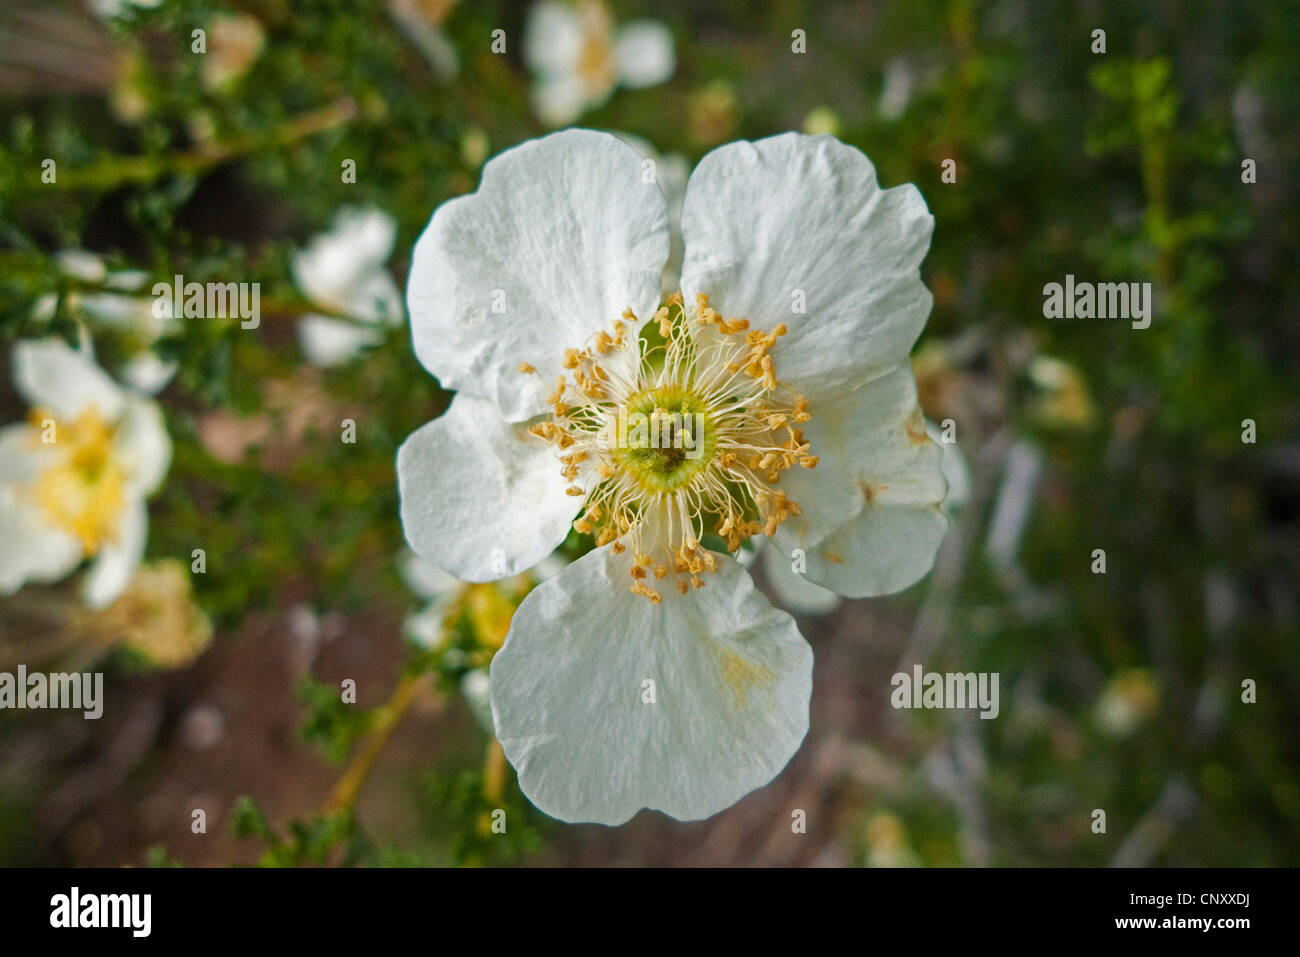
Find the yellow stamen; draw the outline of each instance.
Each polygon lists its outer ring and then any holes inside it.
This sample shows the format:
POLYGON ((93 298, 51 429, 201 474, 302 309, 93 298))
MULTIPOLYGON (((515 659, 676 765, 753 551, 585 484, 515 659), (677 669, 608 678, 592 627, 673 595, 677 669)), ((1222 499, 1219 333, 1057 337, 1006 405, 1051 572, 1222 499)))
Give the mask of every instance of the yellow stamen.
POLYGON ((811 419, 806 398, 789 391, 777 381, 771 350, 787 330, 783 323, 770 332, 753 329, 744 317, 723 317, 702 293, 688 311, 680 293, 672 293, 652 315, 663 341, 640 355, 642 340, 630 335, 624 321, 637 319, 629 308, 613 324, 613 334, 597 330, 588 349, 565 349, 562 375, 546 403, 552 407, 552 420, 529 427, 529 433, 558 447, 567 494, 586 500, 573 526, 577 532, 594 535, 597 546, 611 545, 615 554, 631 551, 632 591, 658 604, 661 594, 645 582, 677 576, 674 585, 681 594, 705 585, 705 576, 718 570, 718 557, 699 540, 711 528, 734 554, 748 536, 771 533, 801 510, 777 486, 783 472, 797 464, 810 469, 818 463, 798 427, 811 419), (628 423, 640 415, 639 433, 628 423))

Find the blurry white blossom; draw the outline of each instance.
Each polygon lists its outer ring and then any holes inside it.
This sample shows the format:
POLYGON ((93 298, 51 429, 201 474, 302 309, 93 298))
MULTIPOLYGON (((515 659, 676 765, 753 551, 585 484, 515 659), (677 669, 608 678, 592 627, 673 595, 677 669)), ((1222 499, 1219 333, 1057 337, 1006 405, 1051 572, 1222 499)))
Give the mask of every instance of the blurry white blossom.
POLYGON ((259 21, 254 17, 242 14, 218 14, 208 24, 207 51, 200 66, 203 85, 209 90, 219 90, 232 85, 248 71, 261 53, 265 45, 265 33, 259 21))
POLYGON ((400 325, 404 316, 401 294, 385 265, 392 251, 396 233, 395 221, 382 210, 345 207, 337 213, 330 230, 313 238, 307 247, 292 255, 291 270, 296 285, 311 302, 349 319, 310 313, 298 322, 298 340, 308 361, 323 368, 342 364, 358 356, 366 347, 382 341, 381 327, 400 325))
POLYGON ((160 485, 170 464, 171 444, 159 405, 141 394, 116 385, 86 351, 73 350, 59 339, 17 342, 12 353, 14 385, 31 406, 29 421, 0 428, 0 594, 12 593, 28 582, 48 583, 68 576, 85 560, 92 560, 82 585, 86 603, 95 609, 108 606, 126 589, 144 555, 148 521, 145 499, 160 485))
MULTIPOLYGON (((123 381, 144 393, 155 395, 169 383, 178 369, 177 362, 161 359, 155 347, 159 340, 178 331, 179 323, 170 306, 142 293, 149 275, 141 270, 108 270, 104 260, 95 253, 75 248, 60 251, 55 258, 62 272, 84 283, 100 286, 100 291, 71 292, 66 298, 65 307, 75 317, 112 332, 124 355, 121 365, 114 370, 123 381)), ((47 319, 53 316, 57 302, 55 294, 47 294, 37 301, 33 311, 37 317, 47 319)))
POLYGON ((597 0, 579 0, 575 3, 544 0, 532 6, 524 39, 524 56, 536 79, 533 91, 534 108, 542 121, 552 126, 568 125, 586 112, 603 104, 618 86, 636 89, 657 85, 671 78, 676 65, 672 34, 664 24, 651 19, 635 21, 616 27, 605 4, 597 0))

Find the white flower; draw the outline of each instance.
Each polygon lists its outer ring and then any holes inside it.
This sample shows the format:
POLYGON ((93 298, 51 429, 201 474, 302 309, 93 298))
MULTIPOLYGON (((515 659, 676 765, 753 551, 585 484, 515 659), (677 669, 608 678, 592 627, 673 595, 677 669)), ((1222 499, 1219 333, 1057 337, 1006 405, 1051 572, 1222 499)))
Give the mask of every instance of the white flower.
POLYGON ((586 111, 604 104, 616 87, 643 88, 658 85, 670 78, 676 66, 672 34, 660 21, 640 20, 615 28, 609 12, 600 0, 578 0, 577 4, 545 0, 532 6, 524 38, 525 60, 537 78, 532 95, 537 115, 550 126, 562 126, 573 122, 586 111))
POLYGON ((404 533, 416 551, 460 578, 483 582, 519 572, 551 552, 573 528, 593 534, 598 547, 528 593, 490 667, 495 730, 528 798, 546 813, 563 820, 620 823, 645 806, 684 820, 710 816, 773 778, 795 753, 807 730, 812 654, 789 615, 770 606, 733 556, 706 548, 706 534, 733 552, 752 534, 771 535, 782 552, 804 549, 809 580, 848 596, 880 595, 907 587, 927 572, 946 527, 939 448, 925 434, 908 357, 933 301, 918 276, 934 223, 914 186, 880 190, 868 158, 832 138, 793 134, 727 145, 707 155, 691 176, 682 216, 685 249, 681 295, 660 303, 660 283, 670 244, 665 200, 632 149, 610 135, 573 129, 515 147, 486 164, 479 190, 440 206, 414 250, 408 297, 416 355, 446 388, 460 390, 445 415, 413 433, 398 452, 404 533), (619 425, 637 411, 661 426, 659 447, 619 425))
POLYGON ((348 316, 352 321, 315 314, 306 315, 298 323, 299 343, 310 363, 324 368, 345 363, 382 339, 378 326, 400 324, 403 318, 401 294, 384 265, 392 251, 397 226, 391 217, 381 210, 346 207, 337 212, 330 232, 315 236, 306 249, 295 252, 290 262, 294 281, 307 299, 332 312, 348 316))
POLYGON ((126 587, 143 557, 147 536, 146 497, 160 485, 170 463, 171 445, 158 404, 114 383, 85 352, 74 351, 59 340, 19 342, 13 349, 13 383, 33 408, 28 422, 0 428, 0 593, 13 593, 26 582, 49 582, 68 576, 85 559, 93 559, 83 584, 86 603, 95 608, 107 607, 126 587))
MULTIPOLYGON (((124 359, 114 372, 136 390, 155 396, 173 379, 179 367, 177 361, 161 359, 154 347, 160 339, 177 331, 179 323, 169 310, 160 315, 154 299, 139 294, 148 279, 148 272, 133 269, 109 271, 103 259, 94 253, 76 248, 61 250, 55 257, 62 272, 83 282, 103 286, 105 291, 70 293, 65 304, 69 310, 99 326, 112 329, 123 346, 124 359)), ((39 298, 33 310, 41 318, 53 318, 56 306, 56 295, 50 294, 39 298)))

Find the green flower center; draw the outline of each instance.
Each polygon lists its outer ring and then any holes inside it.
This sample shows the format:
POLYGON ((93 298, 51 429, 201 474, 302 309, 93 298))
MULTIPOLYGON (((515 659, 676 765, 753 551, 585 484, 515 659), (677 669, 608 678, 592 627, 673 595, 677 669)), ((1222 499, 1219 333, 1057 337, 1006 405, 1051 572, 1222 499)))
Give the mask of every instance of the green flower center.
POLYGON ((613 452, 615 460, 649 492, 668 493, 684 486, 708 466, 716 453, 716 438, 706 403, 685 388, 662 387, 636 393, 618 410, 616 443, 613 452))

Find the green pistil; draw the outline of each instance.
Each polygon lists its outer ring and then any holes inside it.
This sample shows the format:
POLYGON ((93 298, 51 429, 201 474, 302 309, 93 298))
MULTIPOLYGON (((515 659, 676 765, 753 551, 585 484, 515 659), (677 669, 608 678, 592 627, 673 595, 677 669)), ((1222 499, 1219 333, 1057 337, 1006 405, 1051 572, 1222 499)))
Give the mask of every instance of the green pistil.
POLYGON ((616 461, 639 481, 647 491, 665 493, 675 491, 688 483, 712 461, 717 448, 710 418, 703 403, 689 391, 679 388, 661 388, 636 394, 629 401, 625 412, 620 418, 617 446, 614 451, 616 461), (656 409, 663 410, 663 414, 654 416, 656 409))

